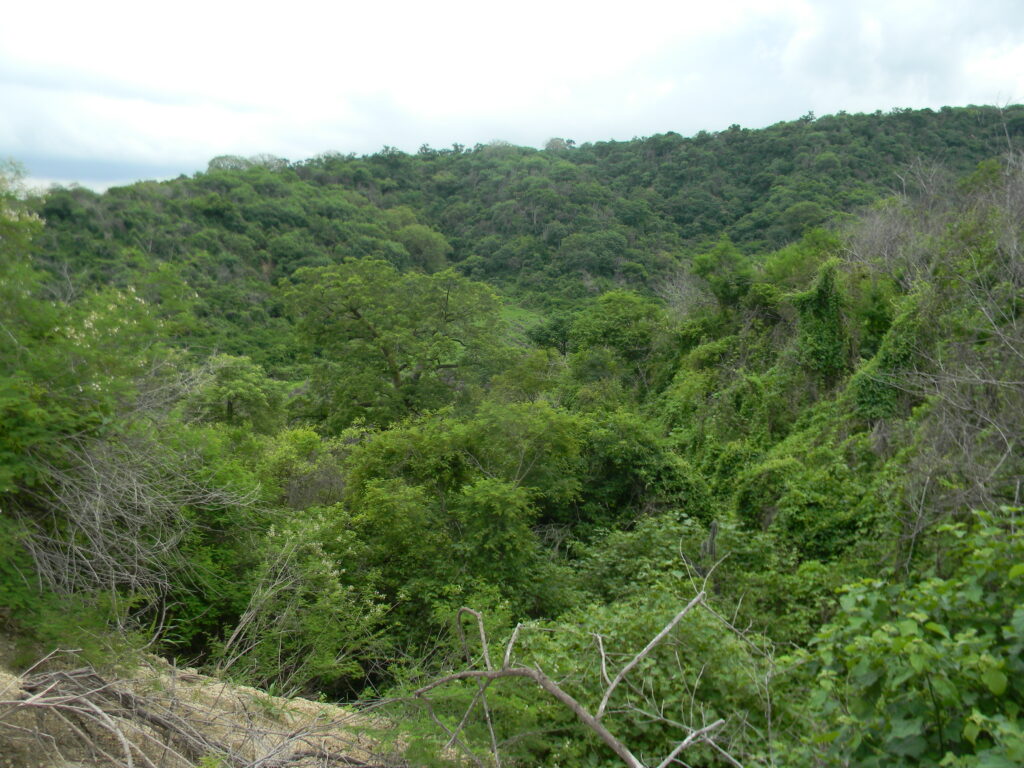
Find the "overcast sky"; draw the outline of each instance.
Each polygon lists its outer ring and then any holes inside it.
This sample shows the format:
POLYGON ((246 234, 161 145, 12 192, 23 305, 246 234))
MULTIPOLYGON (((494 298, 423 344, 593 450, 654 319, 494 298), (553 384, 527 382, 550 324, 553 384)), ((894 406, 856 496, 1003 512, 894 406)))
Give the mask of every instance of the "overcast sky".
POLYGON ((359 1, 263 3, 181 0, 175 2, 34 0, 5 7, 0 32, 0 156, 20 161, 36 181, 76 181, 92 186, 195 172, 216 155, 269 153, 297 161, 327 151, 370 153, 388 144, 412 152, 424 143, 438 148, 500 139, 538 147, 554 135, 584 141, 633 138, 672 130, 686 135, 738 124, 757 128, 804 114, 1024 102, 1024 2, 1020 0, 856 0, 740 0, 595 2, 359 1))

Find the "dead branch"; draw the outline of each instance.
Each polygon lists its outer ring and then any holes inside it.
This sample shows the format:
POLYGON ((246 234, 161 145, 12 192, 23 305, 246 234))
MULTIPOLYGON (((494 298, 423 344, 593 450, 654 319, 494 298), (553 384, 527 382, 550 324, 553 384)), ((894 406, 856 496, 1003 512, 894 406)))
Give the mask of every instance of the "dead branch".
POLYGON ((53 708, 72 712, 88 725, 99 723, 124 745, 127 766, 132 766, 131 755, 138 747, 127 748, 128 740, 124 732, 136 730, 140 722, 152 727, 163 734, 166 746, 187 759, 195 761, 206 755, 224 755, 231 765, 241 768, 243 762, 229 760, 231 751, 224 745, 206 737, 186 718, 167 712, 152 711, 145 701, 135 694, 113 685, 89 667, 75 670, 39 674, 26 679, 21 686, 27 698, 3 703, 12 709, 19 707, 31 707, 43 710, 53 708))
POLYGON ((460 680, 496 680, 504 678, 517 677, 530 679, 564 705, 585 725, 589 728, 631 768, 647 768, 628 749, 576 700, 542 672, 528 667, 513 667, 499 669, 465 670, 444 676, 413 692, 414 697, 423 698, 426 693, 445 684, 460 680))
MULTIPOLYGON (((459 610, 456 619, 459 633, 467 664, 472 664, 471 656, 462 625, 461 616, 465 613, 475 616, 480 637, 484 661, 488 670, 492 669, 483 617, 479 612, 464 607, 459 610)), ((491 741, 493 757, 497 768, 501 768, 501 762, 497 739, 486 694, 486 690, 490 681, 478 680, 478 692, 473 701, 480 700, 491 741)), ((473 706, 472 702, 463 719, 463 725, 468 718, 473 706)))
MULTIPOLYGON (((517 626, 506 643, 500 668, 495 668, 491 660, 487 635, 482 615, 473 609, 463 608, 458 611, 456 629, 468 667, 435 679, 412 692, 411 697, 425 703, 434 722, 449 735, 447 747, 457 744, 479 766, 482 762, 459 737, 478 702, 484 703, 486 687, 492 682, 507 678, 528 679, 561 704, 618 756, 628 768, 649 768, 646 764, 601 722, 613 693, 628 677, 677 626, 685 616, 705 601, 706 593, 702 590, 683 608, 636 654, 610 680, 607 668, 608 660, 601 635, 595 635, 600 657, 602 682, 605 686, 597 712, 593 713, 538 667, 513 663, 514 647, 521 633, 522 625, 517 626), (463 680, 475 680, 479 688, 454 729, 444 725, 436 715, 429 694, 447 684, 463 680), (481 646, 479 657, 484 668, 475 668, 462 621, 465 616, 474 617, 481 646)), ((677 761, 683 751, 697 743, 710 743, 734 765, 739 763, 713 742, 713 734, 725 724, 725 720, 719 719, 700 728, 693 729, 678 723, 673 724, 690 731, 655 768, 665 768, 677 761)), ((500 765, 494 728, 489 710, 484 709, 495 763, 500 765)), ((650 715, 657 722, 672 723, 664 715, 650 715)))
POLYGON ((79 669, 32 674, 19 680, 17 693, 0 700, 0 745, 34 739, 47 753, 67 762, 90 758, 115 768, 190 768, 206 757, 215 758, 229 768, 327 768, 344 765, 360 768, 395 768, 403 762, 372 754, 358 739, 344 738, 346 724, 340 720, 300 722, 299 727, 278 728, 250 714, 237 694, 232 699, 234 708, 240 705, 245 717, 225 702, 186 698, 173 675, 170 691, 163 682, 153 689, 124 681, 107 679, 88 666, 79 669))
POLYGON ((611 695, 624 678, 658 645, 662 642, 665 638, 694 607, 703 602, 706 594, 702 591, 674 617, 648 644, 645 648, 641 651, 627 664, 622 668, 607 688, 598 707, 597 715, 598 719, 603 715, 611 695))
POLYGON ((256 504, 255 496, 215 487, 196 476, 197 457, 137 431, 110 439, 77 437, 66 439, 61 446, 59 463, 54 457, 35 456, 42 473, 36 487, 23 489, 21 495, 5 510, 18 519, 29 533, 21 542, 34 561, 35 577, 49 589, 59 593, 104 592, 115 604, 112 615, 119 619, 124 613, 115 603, 126 593, 146 596, 159 622, 163 598, 178 580, 190 578, 196 568, 180 555, 180 544, 196 526, 187 510, 214 510, 250 508, 256 504))

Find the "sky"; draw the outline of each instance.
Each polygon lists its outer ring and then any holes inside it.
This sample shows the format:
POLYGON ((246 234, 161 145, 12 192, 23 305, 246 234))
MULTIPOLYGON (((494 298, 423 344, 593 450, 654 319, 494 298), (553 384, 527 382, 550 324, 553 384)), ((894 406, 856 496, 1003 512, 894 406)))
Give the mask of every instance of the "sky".
POLYGON ((386 145, 413 152, 425 144, 438 148, 500 140, 536 147, 555 136, 583 142, 724 129, 734 123, 754 129, 804 115, 977 104, 1005 105, 1024 101, 1024 3, 1020 0, 704 0, 632 0, 628 3, 462 0, 289 2, 182 0, 170 3, 111 0, 35 0, 5 8, 0 33, 0 156, 21 163, 35 185, 76 182, 94 188, 203 170, 213 156, 267 153, 297 161, 326 152, 373 153, 386 145))

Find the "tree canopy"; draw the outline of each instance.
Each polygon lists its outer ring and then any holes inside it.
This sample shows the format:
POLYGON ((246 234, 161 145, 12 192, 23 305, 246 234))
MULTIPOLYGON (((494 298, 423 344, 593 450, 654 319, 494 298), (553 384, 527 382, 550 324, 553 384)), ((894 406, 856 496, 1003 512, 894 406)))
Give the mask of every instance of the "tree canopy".
POLYGON ((371 423, 385 425, 405 415, 432 409, 451 402, 479 376, 499 340, 499 302, 489 287, 470 281, 450 270, 427 275, 419 272, 400 273, 384 260, 349 260, 332 267, 299 269, 285 295, 299 335, 310 347, 315 359, 314 386, 318 405, 333 424, 344 426, 359 415, 371 423))

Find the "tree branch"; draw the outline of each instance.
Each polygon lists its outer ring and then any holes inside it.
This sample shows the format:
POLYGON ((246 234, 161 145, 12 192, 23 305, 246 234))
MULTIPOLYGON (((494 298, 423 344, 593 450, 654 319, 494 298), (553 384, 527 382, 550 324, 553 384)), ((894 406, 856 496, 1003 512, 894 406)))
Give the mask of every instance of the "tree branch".
POLYGON ((662 642, 665 638, 691 610, 704 600, 706 593, 701 591, 651 640, 645 648, 641 651, 627 664, 621 669, 606 690, 596 713, 597 719, 602 717, 612 694, 628 673, 633 669, 658 645, 662 642))

